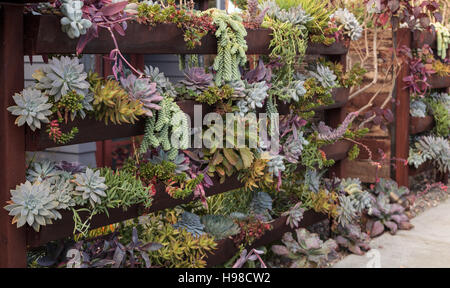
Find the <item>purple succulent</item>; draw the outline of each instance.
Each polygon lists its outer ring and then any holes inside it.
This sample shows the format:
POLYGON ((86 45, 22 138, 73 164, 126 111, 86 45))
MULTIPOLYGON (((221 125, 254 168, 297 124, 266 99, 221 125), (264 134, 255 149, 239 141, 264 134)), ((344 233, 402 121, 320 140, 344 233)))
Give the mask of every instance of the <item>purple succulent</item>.
POLYGON ((185 74, 185 79, 180 81, 187 89, 192 90, 196 92, 200 92, 200 93, 209 87, 212 86, 213 75, 209 73, 205 73, 205 72, 204 68, 200 67, 192 67, 194 68, 187 69, 184 74, 185 74))
POLYGON ((85 171, 86 168, 87 167, 77 162, 73 162, 61 161, 54 166, 59 170, 68 172, 72 174, 81 173, 85 171))
POLYGON ((150 82, 150 78, 139 78, 133 74, 130 74, 129 76, 120 80, 123 87, 128 92, 131 99, 140 101, 144 105, 143 109, 147 112, 144 113, 151 118, 153 115, 152 110, 158 110, 162 108, 158 104, 163 98, 157 90, 156 83, 150 82))

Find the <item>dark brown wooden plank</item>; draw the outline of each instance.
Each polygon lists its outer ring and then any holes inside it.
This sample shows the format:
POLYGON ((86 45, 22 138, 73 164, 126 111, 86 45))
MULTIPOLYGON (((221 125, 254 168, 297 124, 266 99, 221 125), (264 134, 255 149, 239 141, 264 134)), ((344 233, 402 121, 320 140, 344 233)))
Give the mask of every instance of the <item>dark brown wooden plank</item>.
MULTIPOLYGON (((268 231, 260 238, 256 240, 253 244, 248 247, 246 247, 248 252, 252 249, 267 245, 282 238, 283 234, 294 230, 288 225, 286 225, 286 217, 280 217, 272 221, 272 230, 268 231)), ((239 250, 235 245, 232 238, 230 238, 219 241, 217 249, 207 254, 207 266, 212 267, 224 263, 235 255, 239 250)), ((304 216, 297 229, 301 228, 305 228, 326 219, 327 215, 319 213, 312 210, 309 210, 304 213, 304 216)))
POLYGON ((442 77, 443 76, 433 75, 429 80, 429 84, 430 84, 432 89, 441 89, 450 87, 450 76, 442 77))
POLYGON ((409 128, 409 132, 411 135, 415 135, 423 132, 431 130, 434 126, 434 118, 431 116, 427 115, 426 117, 411 117, 410 119, 409 128))
MULTIPOLYGON (((409 121, 410 99, 409 91, 405 88, 405 84, 402 79, 409 74, 409 68, 407 64, 403 64, 400 69, 399 74, 396 80, 395 95, 396 101, 400 104, 396 106, 395 111, 395 157, 398 159, 407 159, 409 152, 409 121)), ((404 45, 410 48, 411 42, 411 34, 409 29, 403 28, 395 32, 394 39, 396 39, 396 47, 401 47, 404 45)), ((404 165, 396 165, 396 180, 399 186, 405 186, 409 187, 408 174, 408 167, 404 165)))
MULTIPOLYGON (((125 212, 122 208, 108 209, 109 217, 105 214, 100 214, 93 217, 91 224, 92 229, 138 217, 138 216, 168 208, 172 208, 178 205, 188 203, 194 200, 193 195, 183 199, 175 199, 166 194, 164 185, 158 185, 156 195, 154 196, 152 205, 148 210, 141 206, 135 206, 129 207, 125 212)), ((38 233, 31 228, 27 226, 27 245, 31 247, 37 247, 50 241, 72 236, 74 227, 71 211, 61 211, 62 219, 55 221, 53 224, 41 227, 41 231, 38 233)), ((222 185, 217 178, 213 178, 214 186, 205 189, 206 195, 211 196, 240 188, 244 185, 235 177, 228 177, 222 185)), ((86 217, 87 213, 80 213, 81 217, 86 217)))
POLYGON ((340 140, 335 143, 327 145, 324 146, 320 148, 326 155, 328 159, 332 159, 336 161, 342 160, 346 158, 347 158, 347 156, 348 152, 353 144, 351 142, 344 140, 340 140))
MULTIPOLYGON (((118 44, 122 53, 129 54, 216 54, 217 50, 217 43, 215 35, 209 34, 202 38, 202 45, 190 50, 185 45, 182 30, 177 28, 175 24, 160 24, 153 27, 146 25, 142 25, 135 22, 129 22, 125 37, 117 35, 118 44)), ((42 16, 36 16, 26 15, 25 45, 25 55, 36 54, 67 54, 74 53, 78 39, 70 39, 61 30, 58 17, 46 15, 42 16)), ((271 29, 262 29, 249 30, 246 38, 248 45, 248 49, 247 54, 270 54, 269 43, 271 39, 271 29)), ((83 53, 90 54, 108 54, 114 47, 110 34, 104 29, 100 29, 99 38, 93 40, 87 44, 83 53)), ((310 43, 307 50, 307 54, 318 54, 337 55, 347 53, 349 42, 345 41, 326 46, 322 44, 310 43)))
POLYGON ((23 89, 24 83, 23 30, 23 7, 19 6, 4 5, 0 10, 0 113, 1 117, 0 126, 0 161, 1 165, 0 174, 0 268, 10 267, 26 267, 26 255, 25 228, 17 229, 15 224, 11 224, 12 217, 8 216, 8 212, 3 207, 6 201, 10 200, 10 190, 25 180, 24 127, 18 127, 14 124, 15 118, 5 109, 14 104, 12 96, 23 89))

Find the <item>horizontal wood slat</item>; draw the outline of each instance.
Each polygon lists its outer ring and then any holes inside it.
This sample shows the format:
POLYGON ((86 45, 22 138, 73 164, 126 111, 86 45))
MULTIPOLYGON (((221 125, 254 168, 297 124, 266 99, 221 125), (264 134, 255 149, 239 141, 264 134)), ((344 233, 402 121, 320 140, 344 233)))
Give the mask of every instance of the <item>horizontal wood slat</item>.
MULTIPOLYGON (((202 38, 201 45, 191 49, 187 49, 184 40, 183 31, 174 24, 159 24, 154 27, 129 21, 125 36, 116 35, 121 52, 127 54, 217 54, 217 41, 214 35, 209 34, 202 38)), ((78 39, 70 39, 61 29, 58 17, 49 15, 37 16, 28 14, 25 18, 25 41, 24 45, 25 55, 52 54, 66 54, 75 53, 78 39)), ((248 49, 247 54, 270 54, 269 44, 271 39, 271 29, 261 29, 249 30, 246 38, 248 45, 248 49)), ((99 29, 99 37, 88 43, 83 52, 86 54, 109 54, 110 51, 115 48, 109 32, 104 29, 99 29)), ((328 46, 316 43, 309 43, 307 50, 307 54, 341 55, 347 53, 349 41, 342 41, 328 46)))

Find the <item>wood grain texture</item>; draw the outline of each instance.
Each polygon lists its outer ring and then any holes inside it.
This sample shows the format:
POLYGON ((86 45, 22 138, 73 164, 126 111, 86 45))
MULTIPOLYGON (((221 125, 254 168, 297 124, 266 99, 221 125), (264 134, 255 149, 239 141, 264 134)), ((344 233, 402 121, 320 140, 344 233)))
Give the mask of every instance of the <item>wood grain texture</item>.
POLYGON ((12 189, 19 183, 24 182, 25 176, 24 127, 17 127, 14 123, 16 117, 7 112, 6 108, 15 104, 12 95, 23 90, 24 80, 23 33, 23 7, 5 5, 0 10, 0 113, 1 117, 0 124, 0 161, 1 165, 0 178, 0 267, 18 268, 26 266, 26 257, 25 228, 17 229, 15 224, 11 224, 12 217, 8 216, 8 212, 3 207, 6 201, 10 200, 10 189, 12 189))

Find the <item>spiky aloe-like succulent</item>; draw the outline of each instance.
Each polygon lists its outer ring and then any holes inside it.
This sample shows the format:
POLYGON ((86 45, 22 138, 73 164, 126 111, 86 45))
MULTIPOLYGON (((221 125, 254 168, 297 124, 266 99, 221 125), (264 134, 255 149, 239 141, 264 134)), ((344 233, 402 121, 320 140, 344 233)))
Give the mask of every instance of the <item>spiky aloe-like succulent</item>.
POLYGON ((272 245, 272 251, 276 254, 285 257, 293 261, 290 266, 291 268, 310 267, 319 267, 325 265, 329 254, 333 252, 337 247, 335 240, 329 239, 323 243, 317 234, 308 232, 306 229, 302 228, 296 230, 297 239, 294 238, 291 232, 288 232, 283 235, 282 241, 284 245, 272 245))
POLYGON ((61 214, 56 210, 58 203, 55 199, 54 195, 52 195, 49 184, 45 182, 36 182, 32 184, 28 181, 19 185, 13 190, 11 190, 11 199, 8 205, 4 207, 9 213, 9 215, 14 217, 12 223, 17 223, 17 227, 21 227, 27 222, 35 231, 39 232, 40 226, 44 226, 48 224, 52 224, 52 220, 59 219, 61 218, 61 214))
POLYGON ((26 175, 27 180, 31 182, 32 183, 36 181, 42 182, 43 181, 50 178, 58 177, 61 173, 61 171, 57 170, 55 164, 55 163, 45 160, 47 161, 37 162, 33 162, 27 170, 26 175))
POLYGON ((96 117, 99 120, 104 120, 107 125, 109 121, 116 124, 127 123, 135 123, 139 116, 144 114, 143 104, 137 100, 130 99, 126 91, 114 80, 108 80, 104 81, 98 81, 92 88, 94 95, 93 105, 96 117))
POLYGON ((186 87, 188 89, 197 93, 201 93, 202 92, 209 87, 213 85, 213 75, 210 73, 205 73, 205 72, 204 68, 200 67, 193 67, 189 69, 188 69, 184 72, 185 78, 179 82, 186 87))
POLYGON ((337 226, 336 232, 338 235, 335 239, 336 243, 341 247, 345 248, 351 252, 358 255, 363 255, 367 251, 371 249, 369 243, 370 239, 368 235, 362 231, 360 225, 350 224, 344 226, 340 225, 337 226))
POLYGON ((78 199, 79 204, 85 204, 88 200, 92 207, 94 207, 96 203, 101 204, 101 198, 107 196, 105 191, 108 187, 105 183, 105 177, 100 177, 100 170, 95 171, 87 167, 85 173, 79 173, 75 175, 74 183, 76 185, 74 193, 75 195, 80 196, 81 199, 78 199))
POLYGON ((126 78, 121 78, 121 84, 129 94, 129 97, 133 100, 141 102, 146 115, 149 117, 153 117, 153 110, 158 110, 162 108, 158 104, 163 98, 159 93, 156 88, 156 82, 150 82, 150 78, 139 78, 133 74, 131 74, 126 78))
POLYGON ((18 116, 15 121, 15 125, 21 126, 27 123, 31 130, 35 131, 36 128, 39 129, 41 128, 41 123, 49 123, 49 119, 46 117, 52 114, 51 110, 52 104, 48 102, 48 97, 46 96, 38 90, 30 88, 27 88, 20 93, 16 93, 13 97, 16 105, 8 107, 7 110, 12 113, 13 116, 18 116))
POLYGON ((153 67, 149 65, 145 67, 144 72, 146 76, 150 78, 151 82, 157 83, 156 87, 158 91, 161 95, 165 95, 174 98, 176 97, 175 89, 170 81, 164 74, 165 73, 160 72, 158 67, 153 67))
POLYGON ((320 64, 316 64, 315 71, 310 71, 310 75, 318 80, 324 88, 333 88, 338 86, 337 77, 331 69, 327 66, 323 65, 319 63, 320 64))
POLYGON ((166 161, 167 162, 171 162, 177 165, 174 171, 177 175, 185 171, 189 170, 189 164, 186 160, 186 158, 183 153, 178 154, 173 161, 169 159, 169 154, 167 153, 162 149, 160 149, 158 153, 158 155, 153 156, 149 161, 154 164, 160 164, 166 161))
POLYGON ((197 237, 205 233, 204 230, 204 225, 202 224, 199 216, 195 214, 186 211, 182 213, 181 218, 178 222, 173 225, 174 228, 179 229, 184 229, 192 234, 197 237))
POLYGON ((273 155, 267 164, 268 170, 268 172, 275 176, 277 176, 282 172, 285 170, 285 166, 283 160, 286 158, 282 155, 273 155))
POLYGON ((217 240, 221 240, 237 234, 240 232, 240 228, 230 217, 221 215, 206 215, 201 217, 201 222, 204 226, 204 231, 209 234, 213 236, 217 240))
POLYGON ((262 217, 266 220, 271 220, 272 218, 270 215, 270 211, 272 211, 272 199, 268 193, 264 192, 257 192, 250 203, 249 209, 251 213, 251 214, 262 217))
POLYGON ((83 1, 67 0, 62 0, 62 4, 60 8, 61 11, 64 16, 60 21, 62 26, 62 31, 66 33, 71 39, 77 38, 81 35, 86 34, 88 29, 92 26, 92 22, 90 20, 82 18, 83 14, 82 9, 84 2, 83 1))
POLYGON ((410 115, 413 117, 419 117, 421 118, 426 117, 426 112, 427 108, 426 104, 422 101, 419 100, 415 100, 411 102, 410 107, 410 115))
POLYGON ((63 95, 65 95, 70 91, 75 91, 77 94, 85 96, 89 87, 89 83, 86 81, 87 75, 84 71, 84 65, 79 63, 79 59, 75 57, 73 58, 66 56, 62 56, 59 58, 53 57, 44 68, 33 75, 38 82, 36 85, 37 89, 45 90, 48 95, 53 96, 55 101, 59 101, 63 95))
POLYGON ((344 34, 345 34, 349 36, 351 40, 358 40, 362 35, 363 30, 359 23, 353 14, 345 8, 344 9, 340 8, 338 8, 331 16, 330 14, 330 19, 336 23, 338 27, 342 26, 344 30, 344 34))

